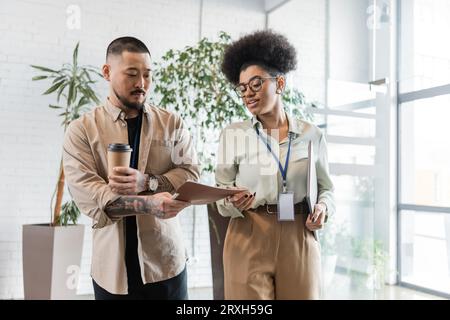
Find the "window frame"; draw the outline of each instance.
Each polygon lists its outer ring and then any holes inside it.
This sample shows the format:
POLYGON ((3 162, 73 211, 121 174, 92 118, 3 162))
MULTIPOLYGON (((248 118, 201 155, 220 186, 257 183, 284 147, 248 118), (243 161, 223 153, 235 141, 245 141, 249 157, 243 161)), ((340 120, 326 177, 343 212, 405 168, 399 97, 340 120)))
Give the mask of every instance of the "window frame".
MULTIPOLYGON (((418 205, 402 201, 401 195, 402 189, 402 146, 401 139, 402 125, 401 112, 403 108, 406 108, 405 103, 446 95, 450 95, 450 82, 449 84, 441 85, 419 90, 402 93, 399 92, 399 84, 397 87, 397 166, 397 231, 397 283, 400 286, 450 299, 450 294, 410 283, 402 279, 402 218, 402 214, 414 214, 419 212, 422 214, 433 213, 450 214, 450 207, 422 205, 418 205)), ((402 38, 401 34, 402 26, 402 4, 403 0, 396 0, 397 12, 397 63, 396 65, 397 79, 400 79, 400 73, 402 46, 402 38)))

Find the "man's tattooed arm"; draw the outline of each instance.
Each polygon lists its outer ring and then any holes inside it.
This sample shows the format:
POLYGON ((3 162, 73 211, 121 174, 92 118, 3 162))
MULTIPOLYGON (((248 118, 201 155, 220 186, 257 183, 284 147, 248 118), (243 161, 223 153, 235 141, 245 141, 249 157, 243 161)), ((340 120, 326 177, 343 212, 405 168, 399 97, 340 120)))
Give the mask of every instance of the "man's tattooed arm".
POLYGON ((114 218, 120 218, 128 216, 143 215, 147 215, 151 214, 161 218, 164 217, 164 212, 162 211, 162 207, 161 200, 153 197, 154 196, 137 196, 131 195, 129 196, 122 196, 115 201, 107 205, 105 211, 109 217, 114 218))

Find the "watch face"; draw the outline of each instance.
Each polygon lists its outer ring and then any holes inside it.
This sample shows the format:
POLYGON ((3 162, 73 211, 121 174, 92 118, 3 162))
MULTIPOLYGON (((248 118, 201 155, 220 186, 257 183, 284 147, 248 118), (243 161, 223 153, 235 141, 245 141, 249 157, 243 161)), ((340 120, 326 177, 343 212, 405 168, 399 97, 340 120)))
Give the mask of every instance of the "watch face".
POLYGON ((149 187, 151 191, 155 191, 158 187, 158 180, 155 178, 150 178, 149 185, 149 187))

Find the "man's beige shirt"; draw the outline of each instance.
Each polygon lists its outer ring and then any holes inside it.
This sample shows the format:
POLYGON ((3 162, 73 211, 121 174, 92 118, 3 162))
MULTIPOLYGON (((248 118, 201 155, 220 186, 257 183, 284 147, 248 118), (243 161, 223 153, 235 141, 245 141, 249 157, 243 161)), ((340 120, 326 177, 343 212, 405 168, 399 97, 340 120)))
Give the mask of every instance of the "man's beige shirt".
MULTIPOLYGON (((93 219, 92 261, 91 274, 93 278, 101 287, 114 294, 128 294, 127 275, 125 260, 125 233, 124 220, 112 221, 105 212, 105 206, 121 197, 110 189, 107 183, 107 146, 112 143, 128 143, 128 131, 124 112, 107 100, 104 104, 97 107, 71 123, 67 129, 64 140, 63 161, 66 180, 71 194, 80 211, 93 219)), ((168 111, 145 104, 140 140, 138 170, 145 173, 165 176, 176 189, 187 180, 198 180, 199 174, 196 157, 191 138, 180 117, 168 111)), ((138 255, 143 283, 153 283, 171 278, 179 274, 185 266, 186 258, 178 217, 164 220, 150 214, 137 216, 138 242, 138 255)))

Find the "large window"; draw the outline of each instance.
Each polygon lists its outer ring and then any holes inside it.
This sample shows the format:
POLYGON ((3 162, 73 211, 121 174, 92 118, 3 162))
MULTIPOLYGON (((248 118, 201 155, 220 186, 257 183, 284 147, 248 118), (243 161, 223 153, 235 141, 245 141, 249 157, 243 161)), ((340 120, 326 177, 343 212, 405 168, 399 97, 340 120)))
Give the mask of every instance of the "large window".
POLYGON ((401 174, 402 178, 401 199, 403 203, 419 205, 450 207, 450 133, 449 121, 450 117, 450 94, 432 98, 417 100, 401 104, 401 174))
POLYGON ((448 41, 448 30, 450 30, 450 1, 446 0, 401 0, 401 31, 400 36, 401 40, 400 79, 400 92, 409 92, 449 84, 450 82, 450 41, 448 41))
MULTIPOLYGON (((327 65, 325 69, 316 67, 307 69, 311 74, 295 83, 311 98, 307 88, 317 85, 310 79, 322 79, 326 91, 314 98, 324 106, 313 110, 316 122, 326 133, 331 176, 335 185, 336 213, 331 222, 321 233, 325 298, 380 298, 380 283, 394 283, 397 278, 402 285, 450 296, 450 144, 448 140, 450 131, 450 71, 450 43, 446 36, 450 27, 450 0, 328 0, 315 2, 317 12, 324 12, 321 22, 295 28, 283 29, 299 47, 301 66, 327 65), (396 70, 399 82, 398 112, 393 98, 397 95, 394 76, 396 70), (327 45, 324 49, 320 44, 305 41, 310 33, 327 45), (395 30, 398 26, 398 48, 395 47, 395 30), (398 61, 394 58, 395 48, 399 50, 398 61), (395 161, 399 155, 398 169, 395 161)), ((310 6, 300 6, 308 1, 291 1, 279 15, 283 22, 290 12, 296 16, 307 11, 310 6)))
POLYGON ((450 215, 443 213, 403 210, 401 214, 402 224, 401 234, 402 240, 401 244, 402 248, 401 253, 402 269, 402 282, 445 293, 450 294, 450 270, 449 266, 450 260, 450 215))
POLYGON ((450 130, 448 123, 450 116, 450 45, 445 34, 450 28, 450 1, 444 0, 425 1, 421 0, 402 0, 401 4, 399 80, 399 141, 400 169, 398 217, 399 227, 399 275, 401 284, 445 295, 450 296, 450 145, 448 141, 450 130))

